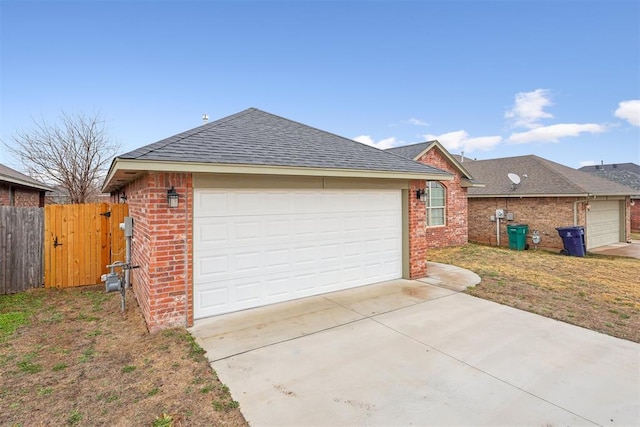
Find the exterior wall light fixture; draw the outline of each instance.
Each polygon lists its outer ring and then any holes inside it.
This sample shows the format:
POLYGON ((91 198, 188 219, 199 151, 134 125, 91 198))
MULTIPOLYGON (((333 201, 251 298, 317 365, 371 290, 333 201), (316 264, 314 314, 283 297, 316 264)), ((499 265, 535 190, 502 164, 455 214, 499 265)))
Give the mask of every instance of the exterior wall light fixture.
POLYGON ((424 202, 428 201, 427 200, 427 196, 426 191, 425 189, 418 189, 416 192, 416 198, 421 201, 424 202))
POLYGON ((177 192, 175 190, 173 186, 172 185, 171 189, 167 190, 167 202, 169 207, 172 208, 177 208, 179 204, 179 196, 177 192))
POLYGON ((120 195, 119 199, 120 203, 126 203, 127 199, 126 193, 124 192, 120 195))

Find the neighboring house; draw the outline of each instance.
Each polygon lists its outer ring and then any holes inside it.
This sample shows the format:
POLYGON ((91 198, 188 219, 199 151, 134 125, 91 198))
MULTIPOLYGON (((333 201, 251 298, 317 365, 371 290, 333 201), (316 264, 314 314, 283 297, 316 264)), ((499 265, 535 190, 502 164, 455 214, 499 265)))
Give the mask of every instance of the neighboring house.
POLYGON ((46 195, 45 202, 47 204, 70 204, 71 198, 67 189, 59 185, 53 186, 53 191, 46 195))
POLYGON ((581 167, 579 170, 631 187, 636 190, 635 194, 631 196, 631 203, 630 222, 631 230, 635 232, 640 232, 640 166, 633 163, 623 163, 621 164, 605 164, 581 167))
POLYGON ((555 228, 576 225, 584 226, 587 249, 624 241, 630 239, 630 196, 634 191, 630 188, 533 155, 485 160, 464 160, 464 167, 485 184, 485 188, 470 188, 469 193, 469 241, 495 245, 508 246, 508 236, 506 226, 510 224, 527 224, 529 228, 527 243, 532 247, 531 235, 536 230, 542 239, 537 247, 552 249, 563 249, 563 242, 555 228), (495 212, 499 209, 505 213, 505 219, 497 221, 495 212), (516 174, 521 181, 517 184, 513 183, 508 174, 516 174))
POLYGON ((0 206, 14 206, 37 207, 43 207, 45 202, 45 193, 53 189, 36 180, 4 165, 0 164, 0 206))
POLYGON ((430 181, 426 183, 427 192, 426 196, 427 210, 425 221, 426 230, 425 235, 428 248, 438 248, 464 245, 468 243, 468 233, 467 192, 469 187, 482 187, 483 185, 476 181, 457 159, 453 156, 437 141, 430 141, 421 143, 392 148, 385 151, 416 161, 420 163, 447 171, 453 175, 454 180, 430 181))
MULTIPOLYGON (((71 197, 68 190, 64 187, 60 185, 56 185, 50 193, 46 195, 45 204, 72 204, 71 197)), ((99 203, 103 202, 108 203, 111 201, 111 195, 107 193, 100 193, 96 192, 96 193, 87 199, 86 203, 99 203)))
POLYGON ((115 157, 102 189, 116 200, 125 196, 135 225, 132 249, 133 263, 141 267, 132 273, 133 288, 150 331, 177 325, 191 325, 195 319, 397 278, 418 278, 426 275, 425 203, 417 197, 427 181, 445 182, 454 179, 451 173, 412 161, 342 137, 252 108, 115 157), (174 203, 176 196, 178 207, 169 207, 169 202, 174 203))

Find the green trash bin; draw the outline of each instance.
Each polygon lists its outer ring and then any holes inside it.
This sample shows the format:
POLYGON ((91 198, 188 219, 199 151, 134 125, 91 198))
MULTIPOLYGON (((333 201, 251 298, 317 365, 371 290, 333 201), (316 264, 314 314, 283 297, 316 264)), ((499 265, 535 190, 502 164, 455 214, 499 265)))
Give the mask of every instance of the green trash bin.
POLYGON ((528 224, 508 224, 507 228, 509 239, 509 248, 516 250, 525 250, 527 247, 526 241, 526 237, 528 233, 528 224))

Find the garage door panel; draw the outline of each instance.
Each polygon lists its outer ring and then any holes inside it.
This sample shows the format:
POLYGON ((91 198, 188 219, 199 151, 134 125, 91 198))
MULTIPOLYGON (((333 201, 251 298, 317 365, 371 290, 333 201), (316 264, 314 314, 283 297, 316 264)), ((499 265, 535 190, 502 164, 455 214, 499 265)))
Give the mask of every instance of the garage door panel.
POLYGON ((587 213, 586 241, 588 249, 615 243, 619 243, 621 234, 620 211, 620 201, 591 201, 590 208, 587 213))
POLYGON ((194 306, 195 311, 203 312, 204 311, 210 311, 214 312, 219 310, 223 310, 229 304, 229 287, 221 283, 219 286, 201 289, 195 297, 194 306))
POLYGON ((249 220, 242 220, 233 224, 233 240, 241 245, 258 242, 262 240, 262 230, 264 230, 263 223, 254 219, 249 220))
POLYGON ((275 301, 282 297, 285 297, 291 293, 290 286, 291 282, 287 276, 283 276, 279 277, 270 278, 265 280, 265 284, 266 298, 271 301, 275 301))
POLYGON ((229 255, 214 254, 207 256, 203 254, 198 259, 194 269, 194 275, 199 278, 220 276, 229 271, 229 255))
MULTIPOLYGON (((195 281, 226 280, 235 276, 249 274, 270 274, 303 268, 314 268, 322 270, 345 261, 351 264, 360 265, 369 265, 384 262, 388 259, 392 260, 391 264, 397 266, 398 253, 401 249, 399 238, 372 238, 359 241, 347 242, 331 241, 315 245, 306 241, 282 242, 278 245, 253 244, 250 250, 243 246, 227 246, 224 254, 220 254, 220 250, 216 249, 201 250, 194 261, 194 277, 195 281)), ((375 277, 374 273, 368 274, 375 277)))
POLYGON ((262 286, 261 280, 255 277, 243 278, 245 279, 236 280, 231 290, 230 294, 235 302, 237 304, 241 306, 253 305, 261 301, 263 296, 262 294, 264 287, 262 286))
POLYGON ((197 190, 195 191, 194 232, 194 316, 198 318, 396 278, 401 277, 401 194, 399 190, 362 191, 334 190, 323 191, 315 190, 197 190), (251 199, 251 206, 245 203, 251 199))

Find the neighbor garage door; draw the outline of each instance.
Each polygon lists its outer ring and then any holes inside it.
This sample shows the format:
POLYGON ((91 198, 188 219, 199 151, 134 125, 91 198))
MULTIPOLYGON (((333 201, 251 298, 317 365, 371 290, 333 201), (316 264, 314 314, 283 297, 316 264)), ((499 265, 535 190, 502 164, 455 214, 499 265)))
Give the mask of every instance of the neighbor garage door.
POLYGON ((194 317, 199 318, 397 278, 402 276, 402 213, 401 190, 247 190, 196 189, 194 204, 194 317))
POLYGON ((588 249, 611 244, 620 242, 620 201, 590 201, 591 208, 587 211, 587 220, 586 235, 587 245, 588 249))

